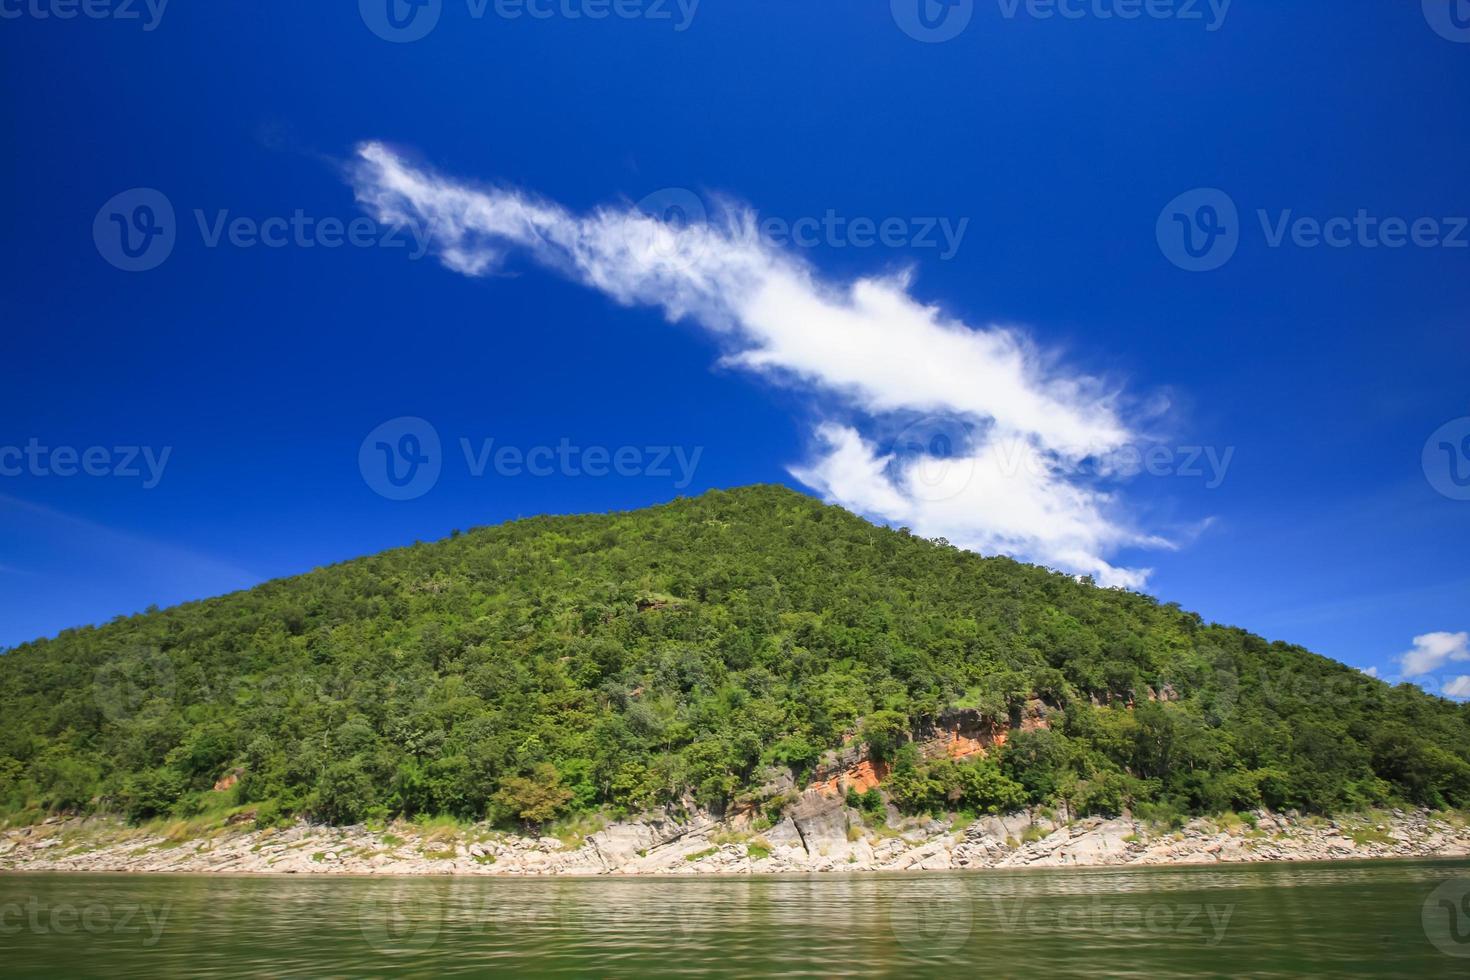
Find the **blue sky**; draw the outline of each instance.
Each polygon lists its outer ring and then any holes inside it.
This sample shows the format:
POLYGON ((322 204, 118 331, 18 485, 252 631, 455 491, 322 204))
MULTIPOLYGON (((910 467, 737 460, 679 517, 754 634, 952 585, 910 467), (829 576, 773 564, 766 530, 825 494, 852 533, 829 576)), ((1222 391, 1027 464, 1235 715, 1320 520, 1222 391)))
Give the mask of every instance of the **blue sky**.
POLYGON ((917 530, 1138 586, 1187 608, 1395 677, 1405 673, 1434 690, 1468 672, 1470 504, 1455 478, 1470 472, 1470 184, 1467 180, 1470 9, 1427 2, 1162 3, 1129 20, 1127 0, 1047 4, 892 2, 475 2, 449 0, 387 20, 387 4, 104 4, 68 20, 55 0, 0 2, 7 203, 0 299, 7 381, 0 393, 0 645, 226 590, 466 527, 534 514, 637 507, 712 488, 775 480, 917 530))

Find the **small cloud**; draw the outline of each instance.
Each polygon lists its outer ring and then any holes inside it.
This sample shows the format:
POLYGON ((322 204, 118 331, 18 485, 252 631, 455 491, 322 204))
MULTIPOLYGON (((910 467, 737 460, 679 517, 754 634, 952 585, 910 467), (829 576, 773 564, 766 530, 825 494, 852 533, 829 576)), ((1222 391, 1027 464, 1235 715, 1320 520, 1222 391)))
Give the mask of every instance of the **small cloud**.
POLYGON ((1380 677, 1379 669, 1376 666, 1360 669, 1360 672, 1370 677, 1376 678, 1380 677))
POLYGON ((1434 672, 1447 663, 1470 660, 1470 632, 1434 632, 1416 636, 1413 641, 1414 647, 1397 658, 1406 677, 1413 677, 1434 672))
POLYGON ((1470 675, 1461 675, 1446 683, 1442 689, 1444 694, 1450 697, 1461 698, 1470 698, 1470 675))

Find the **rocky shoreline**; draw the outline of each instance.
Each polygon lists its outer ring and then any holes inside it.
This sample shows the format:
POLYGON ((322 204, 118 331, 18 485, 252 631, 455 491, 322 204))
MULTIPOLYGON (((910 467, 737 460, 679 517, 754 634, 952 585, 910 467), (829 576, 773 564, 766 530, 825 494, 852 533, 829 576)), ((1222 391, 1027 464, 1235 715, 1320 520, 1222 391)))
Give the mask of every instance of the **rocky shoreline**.
POLYGON ((611 823, 580 838, 530 837, 498 833, 487 827, 393 825, 385 829, 297 825, 260 830, 225 825, 191 835, 177 828, 130 828, 111 818, 54 818, 32 827, 0 829, 0 873, 43 871, 269 874, 445 875, 660 875, 884 872, 1450 857, 1470 857, 1470 823, 1460 814, 1394 810, 1327 819, 1261 811, 1236 817, 1196 819, 1177 829, 1151 827, 1128 817, 1063 821, 1046 812, 1025 812, 974 820, 873 818, 829 799, 808 798, 775 825, 761 828, 739 818, 722 821, 699 811, 611 823))

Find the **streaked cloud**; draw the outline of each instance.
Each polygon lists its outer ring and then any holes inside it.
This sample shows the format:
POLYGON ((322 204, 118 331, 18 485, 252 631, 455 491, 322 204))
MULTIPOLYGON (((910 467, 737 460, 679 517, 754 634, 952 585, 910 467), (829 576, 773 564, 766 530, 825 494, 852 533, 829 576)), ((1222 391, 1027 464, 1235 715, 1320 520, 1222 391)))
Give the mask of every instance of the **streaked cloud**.
POLYGON ((1100 584, 1141 588, 1149 570, 1117 566, 1113 558, 1124 547, 1167 547, 1169 542, 1131 526, 1114 491, 1123 475, 1085 466, 1139 439, 1124 416, 1122 395, 1096 378, 1066 366, 1018 328, 965 323, 914 297, 908 273, 835 281, 753 233, 751 211, 731 205, 713 221, 680 225, 623 204, 578 214, 525 192, 451 179, 411 162, 381 142, 362 143, 348 174, 359 200, 380 222, 424 228, 441 263, 464 276, 489 276, 516 253, 624 304, 657 307, 668 320, 697 323, 725 344, 723 363, 809 394, 822 420, 814 427, 810 455, 790 472, 827 498, 871 517, 983 552, 1004 553, 1096 578, 1100 584))

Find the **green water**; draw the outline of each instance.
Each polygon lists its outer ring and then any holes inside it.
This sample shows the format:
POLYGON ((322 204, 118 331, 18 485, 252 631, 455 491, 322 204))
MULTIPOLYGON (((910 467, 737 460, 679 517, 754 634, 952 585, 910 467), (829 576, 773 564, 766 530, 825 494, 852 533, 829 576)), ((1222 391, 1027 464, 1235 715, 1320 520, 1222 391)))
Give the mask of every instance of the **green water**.
POLYGON ((39 875, 0 875, 0 976, 422 976, 469 975, 618 977, 881 976, 997 977, 1242 975, 1257 976, 1470 976, 1470 862, 1361 864, 741 878, 611 879, 527 879, 39 875))

